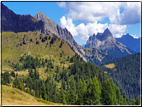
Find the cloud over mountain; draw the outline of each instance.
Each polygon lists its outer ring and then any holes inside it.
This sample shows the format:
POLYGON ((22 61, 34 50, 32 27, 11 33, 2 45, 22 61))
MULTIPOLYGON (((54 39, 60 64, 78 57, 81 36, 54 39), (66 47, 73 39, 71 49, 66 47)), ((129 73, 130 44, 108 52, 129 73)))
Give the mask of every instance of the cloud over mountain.
POLYGON ((70 31, 73 36, 78 36, 81 38, 79 39, 86 40, 90 37, 88 36, 90 36, 94 34, 95 33, 96 35, 99 31, 100 33, 104 31, 104 29, 109 28, 112 33, 114 37, 120 37, 124 34, 122 33, 125 32, 127 26, 125 25, 109 24, 107 23, 103 24, 95 22, 93 23, 87 23, 86 25, 83 23, 80 24, 76 26, 75 25, 73 22, 74 21, 70 18, 66 18, 64 15, 60 20, 60 23, 63 28, 66 28, 70 31))
POLYGON ((109 28, 112 33, 114 37, 121 37, 124 33, 126 31, 128 23, 129 24, 133 24, 140 23, 140 2, 98 2, 57 2, 57 5, 62 8, 65 8, 67 12, 65 15, 60 18, 60 25, 64 28, 66 27, 72 34, 74 36, 78 36, 79 38, 83 40, 87 40, 89 37, 95 33, 96 35, 98 32, 102 32, 107 28, 109 28), (105 20, 105 18, 108 18, 109 22, 106 22, 100 23, 105 20), (74 21, 78 21, 81 23, 77 25, 75 25, 74 21))

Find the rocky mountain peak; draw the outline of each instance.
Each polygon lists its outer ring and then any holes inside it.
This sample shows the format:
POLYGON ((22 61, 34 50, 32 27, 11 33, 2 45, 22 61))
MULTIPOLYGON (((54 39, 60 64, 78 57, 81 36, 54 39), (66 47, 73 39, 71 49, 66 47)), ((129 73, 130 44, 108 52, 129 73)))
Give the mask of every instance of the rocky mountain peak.
POLYGON ((85 44, 85 48, 96 48, 101 50, 107 53, 108 54, 109 54, 113 55, 117 57, 121 57, 125 55, 131 54, 131 53, 128 48, 124 45, 118 42, 112 35, 109 29, 107 29, 109 28, 105 29, 103 33, 97 33, 96 37, 95 35, 93 35, 90 37, 89 38, 87 41, 86 46, 85 44))
POLYGON ((102 35, 105 39, 108 37, 113 37, 112 34, 108 28, 106 28, 102 35))
POLYGON ((98 40, 103 41, 107 39, 109 37, 113 38, 113 37, 109 29, 107 28, 106 28, 103 33, 97 33, 96 37, 97 37, 98 40))
POLYGON ((112 37, 112 35, 109 29, 107 27, 104 32, 104 34, 108 35, 109 37, 111 35, 112 37))
POLYGON ((122 36, 121 38, 128 38, 126 39, 130 38, 128 39, 134 39, 128 32, 127 34, 122 36))
POLYGON ((39 20, 46 18, 49 18, 47 16, 40 11, 38 11, 36 15, 34 17, 39 20))

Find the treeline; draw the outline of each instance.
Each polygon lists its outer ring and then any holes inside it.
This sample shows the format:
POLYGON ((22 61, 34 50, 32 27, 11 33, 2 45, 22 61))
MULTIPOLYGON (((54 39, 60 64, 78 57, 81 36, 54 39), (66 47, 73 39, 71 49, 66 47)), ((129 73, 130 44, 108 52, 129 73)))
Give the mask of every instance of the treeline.
POLYGON ((12 65, 12 66, 15 71, 19 71, 27 69, 34 69, 42 67, 45 67, 45 63, 46 64, 50 63, 51 65, 51 60, 47 60, 47 57, 46 59, 40 58, 40 59, 36 57, 35 58, 29 55, 25 56, 20 57, 19 61, 15 64, 12 65))
MULTIPOLYGON (((70 62, 75 62, 67 68, 59 66, 56 67, 55 71, 55 75, 51 76, 48 76, 46 80, 44 80, 40 79, 39 74, 36 68, 31 69, 28 69, 28 75, 23 77, 19 77, 18 75, 13 72, 10 73, 6 72, 2 74, 2 84, 9 85, 10 83, 14 84, 12 86, 19 89, 24 91, 36 97, 42 98, 46 100, 58 103, 68 104, 87 105, 124 105, 131 104, 135 105, 136 104, 140 104, 140 101, 138 97, 136 100, 130 101, 128 100, 127 96, 123 96, 121 93, 119 88, 114 83, 112 79, 107 77, 104 73, 97 68, 97 66, 91 63, 87 62, 87 63, 82 60, 78 55, 75 55, 74 57, 70 59, 70 62)), ((47 69, 54 69, 49 65, 51 64, 47 64, 47 68, 45 72, 48 72, 47 69)), ((51 63, 53 63, 52 60, 51 63)))
POLYGON ((118 60, 113 64, 115 64, 115 68, 114 69, 110 69, 103 67, 101 67, 101 69, 108 72, 108 76, 113 78, 114 81, 120 89, 122 93, 122 94, 127 95, 129 99, 133 99, 133 100, 137 98, 140 94, 140 53, 136 53, 136 54, 125 56, 118 60))

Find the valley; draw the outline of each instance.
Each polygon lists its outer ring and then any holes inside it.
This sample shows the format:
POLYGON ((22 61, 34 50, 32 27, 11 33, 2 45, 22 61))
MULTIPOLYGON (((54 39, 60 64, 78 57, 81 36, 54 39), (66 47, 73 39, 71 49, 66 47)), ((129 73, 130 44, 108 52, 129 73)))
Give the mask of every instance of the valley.
POLYGON ((117 38, 114 38, 109 28, 106 28, 103 32, 95 34, 89 37, 84 47, 80 46, 74 39, 74 37, 71 33, 67 28, 63 28, 58 24, 44 14, 40 10, 34 16, 28 15, 20 15, 15 13, 2 3, 2 22, 1 45, 2 57, 1 61, 2 69, 1 81, 2 87, 2 105, 140 105, 140 65, 140 58, 139 47, 137 43, 136 45, 137 49, 129 48, 133 46, 131 46, 124 41, 123 42, 117 38))

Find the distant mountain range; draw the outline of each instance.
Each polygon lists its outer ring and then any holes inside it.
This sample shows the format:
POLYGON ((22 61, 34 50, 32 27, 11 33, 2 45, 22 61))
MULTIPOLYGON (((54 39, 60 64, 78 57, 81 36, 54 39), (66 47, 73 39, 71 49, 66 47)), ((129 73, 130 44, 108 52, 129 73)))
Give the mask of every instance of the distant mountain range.
POLYGON ((117 59, 122 57, 123 56, 134 53, 136 53, 131 50, 130 50, 128 46, 121 43, 117 41, 118 40, 114 38, 108 28, 102 33, 98 33, 97 35, 90 36, 87 42, 84 47, 86 48, 84 48, 76 43, 76 42, 73 38, 72 34, 65 28, 63 30, 60 25, 56 24, 56 23, 41 12, 39 11, 34 17, 30 15, 19 15, 15 14, 12 10, 8 9, 7 7, 2 4, 1 6, 2 8, 2 33, 3 31, 14 32, 22 32, 35 31, 39 31, 44 34, 47 35, 52 35, 57 37, 63 40, 70 45, 72 49, 86 61, 89 61, 94 63, 98 65, 103 63, 116 61, 117 59))
POLYGON ((115 56, 119 58, 126 55, 134 53, 124 45, 116 40, 112 35, 108 28, 102 33, 98 33, 96 36, 95 34, 92 36, 90 36, 85 46, 85 48, 96 48, 101 50, 108 54, 115 56))
POLYGON ((85 46, 85 52, 88 52, 84 55, 87 55, 85 56, 87 60, 92 62, 98 65, 101 64, 108 62, 113 62, 117 60, 117 59, 127 55, 135 53, 134 51, 130 49, 126 46, 115 39, 108 28, 102 33, 97 33, 97 35, 93 34, 93 35, 89 37, 85 46), (92 49, 91 51, 87 49, 92 49), (89 51, 89 55, 88 53, 89 51))
POLYGON ((120 38, 115 38, 115 39, 125 45, 130 49, 136 52, 136 53, 139 52, 140 52, 140 39, 142 38, 135 38, 130 35, 131 34, 127 34, 125 35, 124 35, 120 38))

